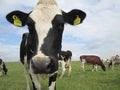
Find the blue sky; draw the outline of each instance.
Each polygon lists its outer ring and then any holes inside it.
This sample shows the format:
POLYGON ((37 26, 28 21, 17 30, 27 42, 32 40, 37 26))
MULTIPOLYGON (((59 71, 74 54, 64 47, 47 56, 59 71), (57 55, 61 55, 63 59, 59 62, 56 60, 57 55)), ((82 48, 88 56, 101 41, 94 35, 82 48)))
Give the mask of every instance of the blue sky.
MULTIPOLYGON (((73 59, 75 60, 79 60, 79 56, 85 54, 92 54, 99 55, 101 58, 106 59, 104 58, 109 58, 113 55, 118 54, 120 54, 120 41, 119 43, 120 35, 120 0, 57 0, 57 2, 60 8, 65 11, 67 12, 71 10, 72 9, 80 9, 86 12, 87 14, 86 20, 85 20, 83 24, 76 26, 71 26, 67 24, 66 23, 65 28, 63 36, 62 50, 71 50, 73 53, 73 59)), ((21 40, 22 35, 23 33, 28 31, 27 28, 28 27, 21 28, 14 26, 7 22, 5 18, 6 14, 14 10, 20 10, 26 12, 28 12, 32 10, 35 6, 38 1, 39 0, 23 0, 21 3, 21 0, 9 0, 11 1, 5 0, 1 0, 0 7, 0 54, 0 58, 4 59, 6 61, 19 61, 19 48, 21 40)))

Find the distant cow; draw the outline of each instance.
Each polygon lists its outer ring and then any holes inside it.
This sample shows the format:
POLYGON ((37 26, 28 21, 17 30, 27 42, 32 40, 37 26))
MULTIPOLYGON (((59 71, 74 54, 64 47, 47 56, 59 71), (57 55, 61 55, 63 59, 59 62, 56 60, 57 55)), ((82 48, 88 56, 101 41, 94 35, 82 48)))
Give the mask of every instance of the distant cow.
POLYGON ((80 60, 82 64, 82 68, 84 72, 85 71, 84 66, 85 63, 92 64, 93 66, 92 72, 94 70, 95 68, 97 72, 97 65, 101 66, 102 70, 105 71, 105 69, 106 71, 105 66, 101 60, 100 57, 93 55, 82 55, 81 57, 80 55, 80 60))
POLYGON ((86 12, 85 14, 83 11, 76 9, 72 10, 69 12, 65 12, 59 8, 56 2, 56 0, 39 0, 36 6, 33 10, 28 13, 26 13, 19 11, 14 11, 8 14, 6 17, 9 22, 19 27, 23 27, 23 26, 27 25, 29 30, 29 33, 25 33, 23 36, 22 42, 20 48, 20 59, 23 64, 25 68, 26 78, 27 86, 27 90, 30 90, 29 77, 29 75, 32 82, 33 88, 35 90, 41 90, 41 85, 37 76, 37 74, 49 74, 49 90, 56 90, 56 81, 58 69, 58 54, 61 50, 62 36, 64 28, 65 23, 67 23, 73 25, 77 25, 81 23, 82 23, 86 16, 86 12))
POLYGON ((109 61, 108 67, 112 69, 115 67, 113 66, 120 64, 120 56, 118 55, 114 55, 116 56, 112 56, 109 61))
POLYGON ((61 51, 59 54, 58 58, 59 62, 59 66, 62 67, 62 73, 60 77, 61 79, 63 77, 66 70, 67 68, 68 70, 68 76, 70 76, 71 72, 71 62, 72 52, 68 50, 69 51, 61 51))
POLYGON ((8 74, 7 73, 7 69, 5 64, 3 60, 1 58, 0 60, 0 76, 8 74))

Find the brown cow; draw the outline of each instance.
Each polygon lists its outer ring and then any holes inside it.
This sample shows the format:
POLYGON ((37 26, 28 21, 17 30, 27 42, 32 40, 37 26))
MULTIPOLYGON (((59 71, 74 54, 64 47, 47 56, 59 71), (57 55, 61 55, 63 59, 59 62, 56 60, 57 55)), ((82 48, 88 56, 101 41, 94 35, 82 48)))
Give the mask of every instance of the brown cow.
POLYGON ((100 57, 93 55, 83 55, 81 56, 80 57, 80 61, 82 62, 82 66, 81 66, 83 70, 84 71, 85 71, 84 66, 85 63, 92 64, 93 66, 92 72, 93 71, 94 71, 95 68, 97 72, 97 65, 101 66, 102 70, 105 71, 106 70, 104 65, 100 58, 100 57))

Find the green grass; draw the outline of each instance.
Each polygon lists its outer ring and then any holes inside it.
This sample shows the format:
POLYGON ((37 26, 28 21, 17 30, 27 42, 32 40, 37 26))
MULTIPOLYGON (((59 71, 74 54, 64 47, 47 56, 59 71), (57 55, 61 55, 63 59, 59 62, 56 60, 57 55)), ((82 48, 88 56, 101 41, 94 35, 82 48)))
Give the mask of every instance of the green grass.
MULTIPOLYGON (((92 72, 91 70, 92 66, 88 65, 85 66, 86 71, 84 73, 80 68, 80 62, 76 61, 77 62, 72 62, 72 72, 70 77, 67 76, 67 71, 65 74, 63 78, 64 79, 61 79, 57 78, 57 90, 120 90, 120 65, 115 67, 114 70, 110 70, 108 67, 107 69, 104 73, 100 67, 98 67, 98 72, 92 72)), ((0 77, 0 90, 25 90, 26 83, 25 79, 24 70, 22 64, 19 62, 8 62, 10 63, 6 63, 8 70, 8 74, 0 77)), ((45 79, 44 77, 40 78, 42 86, 42 90, 48 90, 48 79, 45 79)), ((59 71, 58 76, 60 76, 61 70, 60 68, 59 71)), ((32 89, 32 84, 31 87, 32 89)))

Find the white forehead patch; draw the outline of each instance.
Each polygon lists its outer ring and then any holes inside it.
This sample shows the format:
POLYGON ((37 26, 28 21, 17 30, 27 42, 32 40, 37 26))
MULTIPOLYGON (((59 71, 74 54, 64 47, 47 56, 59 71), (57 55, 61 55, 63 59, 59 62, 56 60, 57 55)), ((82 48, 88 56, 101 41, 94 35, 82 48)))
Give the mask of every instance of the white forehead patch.
POLYGON ((37 5, 33 11, 30 15, 30 16, 35 23, 35 29, 38 35, 38 41, 39 39, 38 47, 38 51, 36 51, 40 54, 42 54, 42 52, 40 50, 41 45, 44 43, 44 39, 47 35, 49 31, 52 26, 51 20, 52 21, 56 15, 57 14, 61 14, 61 10, 56 6, 58 5, 52 5, 40 4, 38 5, 37 5))

